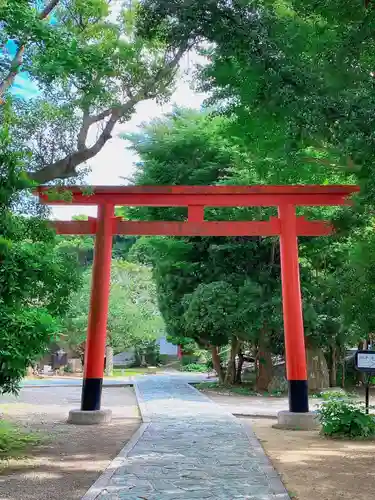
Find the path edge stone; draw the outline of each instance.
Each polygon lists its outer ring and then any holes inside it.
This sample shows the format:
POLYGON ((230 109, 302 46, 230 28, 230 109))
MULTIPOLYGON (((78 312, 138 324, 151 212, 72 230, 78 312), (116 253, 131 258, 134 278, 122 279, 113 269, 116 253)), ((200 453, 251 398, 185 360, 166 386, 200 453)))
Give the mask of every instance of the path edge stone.
POLYGON ((148 425, 151 421, 151 419, 147 411, 147 407, 145 403, 144 399, 138 387, 136 378, 133 381, 133 386, 135 393, 139 409, 141 416, 142 421, 146 424, 147 423, 148 425))
POLYGON ((86 493, 80 500, 94 500, 101 494, 108 484, 111 478, 118 468, 122 466, 128 455, 136 445, 141 438, 149 426, 151 424, 149 423, 142 423, 125 446, 122 449, 119 453, 110 463, 105 470, 101 473, 99 477, 86 493))
POLYGON ((250 445, 254 451, 257 458, 262 467, 262 469, 266 475, 272 488, 273 488, 275 497, 279 500, 291 500, 288 492, 281 478, 281 476, 273 465, 270 459, 266 453, 255 433, 250 427, 250 425, 241 421, 239 421, 244 430, 250 445))
POLYGON ((130 377, 130 382, 134 389, 138 405, 142 423, 132 436, 126 445, 121 450, 117 456, 113 459, 86 493, 80 500, 94 500, 99 496, 109 483, 113 475, 119 467, 121 467, 129 454, 141 438, 151 423, 151 419, 147 416, 146 407, 142 396, 138 388, 136 377, 130 377))

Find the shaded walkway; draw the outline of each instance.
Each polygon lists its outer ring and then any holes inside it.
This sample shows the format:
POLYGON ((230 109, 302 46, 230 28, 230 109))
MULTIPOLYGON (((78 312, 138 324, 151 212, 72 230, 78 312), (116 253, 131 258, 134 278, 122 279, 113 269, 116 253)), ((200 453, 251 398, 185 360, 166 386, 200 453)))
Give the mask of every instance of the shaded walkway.
POLYGON ((289 497, 277 474, 270 464, 254 435, 247 436, 245 429, 238 420, 182 380, 166 376, 156 376, 136 381, 136 387, 138 400, 145 424, 140 431, 140 437, 134 447, 115 460, 111 468, 91 489, 85 499, 160 500, 189 500, 196 499, 219 500, 243 499, 254 500, 288 500, 289 497))

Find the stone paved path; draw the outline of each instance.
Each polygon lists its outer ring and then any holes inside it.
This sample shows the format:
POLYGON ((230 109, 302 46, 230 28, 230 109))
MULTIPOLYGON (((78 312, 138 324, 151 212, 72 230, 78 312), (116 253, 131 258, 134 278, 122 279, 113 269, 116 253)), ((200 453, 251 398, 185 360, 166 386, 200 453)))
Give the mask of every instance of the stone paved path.
POLYGON ((217 405, 182 380, 161 376, 136 381, 137 394, 145 425, 143 434, 128 455, 117 461, 114 469, 104 482, 99 480, 100 488, 94 486, 95 495, 86 497, 104 500, 191 500, 195 499, 208 500, 289 500, 289 496, 254 435, 248 435, 241 423, 221 407, 217 405))

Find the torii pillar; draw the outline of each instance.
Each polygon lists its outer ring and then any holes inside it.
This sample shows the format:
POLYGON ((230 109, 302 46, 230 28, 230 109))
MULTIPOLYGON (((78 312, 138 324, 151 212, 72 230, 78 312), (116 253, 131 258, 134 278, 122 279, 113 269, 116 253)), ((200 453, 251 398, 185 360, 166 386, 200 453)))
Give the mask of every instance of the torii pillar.
POLYGON ((106 345, 107 323, 110 286, 112 246, 112 220, 114 216, 114 206, 109 204, 103 204, 98 207, 97 227, 95 244, 90 307, 86 348, 85 355, 84 374, 81 403, 81 411, 91 411, 100 410, 106 345))
POLYGON ((290 204, 280 205, 278 209, 281 228, 280 235, 280 256, 282 283, 283 311, 286 368, 286 372, 289 389, 289 411, 295 413, 309 412, 308 395, 308 388, 304 332, 300 280, 299 270, 298 247, 295 206, 290 204))

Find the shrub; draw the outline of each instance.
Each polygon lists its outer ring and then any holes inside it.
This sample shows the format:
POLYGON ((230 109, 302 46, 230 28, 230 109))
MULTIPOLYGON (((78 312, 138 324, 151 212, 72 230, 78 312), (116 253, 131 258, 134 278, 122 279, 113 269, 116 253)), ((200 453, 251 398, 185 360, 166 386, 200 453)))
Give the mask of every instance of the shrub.
POLYGON ((333 396, 321 404, 318 410, 319 419, 322 425, 322 434, 331 437, 352 438, 350 439, 361 438, 375 437, 375 419, 374 415, 366 414, 362 404, 340 397, 338 398, 333 396))
POLYGON ((186 355, 184 354, 181 359, 181 365, 183 366, 187 366, 193 364, 198 364, 197 362, 199 358, 198 356, 193 354, 191 355, 186 355))
POLYGON ((338 399, 342 400, 343 399, 347 400, 349 398, 349 394, 348 396, 345 391, 323 391, 318 394, 319 395, 317 396, 324 400, 328 401, 332 399, 338 399))
POLYGON ((182 367, 182 371, 189 372, 202 372, 202 373, 207 371, 207 367, 204 365, 195 363, 191 363, 182 367))

